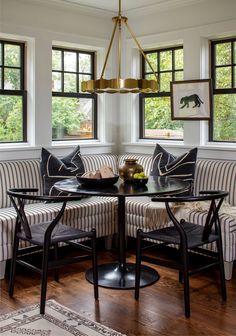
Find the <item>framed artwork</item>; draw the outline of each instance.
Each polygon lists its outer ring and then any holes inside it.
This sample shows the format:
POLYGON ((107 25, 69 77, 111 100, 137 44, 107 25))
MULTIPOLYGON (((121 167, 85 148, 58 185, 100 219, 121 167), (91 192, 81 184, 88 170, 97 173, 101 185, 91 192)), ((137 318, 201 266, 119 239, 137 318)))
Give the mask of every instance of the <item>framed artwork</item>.
POLYGON ((204 79, 202 80, 191 80, 171 82, 171 116, 172 120, 210 120, 212 113, 212 103, 211 99, 212 85, 210 79, 204 79))

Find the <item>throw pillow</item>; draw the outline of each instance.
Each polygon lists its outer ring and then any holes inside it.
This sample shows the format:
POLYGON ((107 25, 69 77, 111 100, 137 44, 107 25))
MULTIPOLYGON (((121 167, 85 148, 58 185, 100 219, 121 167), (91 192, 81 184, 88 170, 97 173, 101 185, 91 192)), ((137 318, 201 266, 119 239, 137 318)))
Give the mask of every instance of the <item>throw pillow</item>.
MULTIPOLYGON (((193 184, 196 164, 197 154, 197 148, 192 149, 186 153, 178 157, 176 157, 167 151, 158 144, 156 146, 153 157, 152 167, 150 175, 155 176, 166 176, 181 179, 186 181, 190 181, 192 185, 193 184)), ((191 188, 192 189, 193 185, 191 188)))
POLYGON ((54 187, 54 183, 63 179, 70 178, 77 175, 82 175, 85 171, 81 156, 80 150, 80 146, 77 146, 70 154, 61 159, 58 158, 51 153, 46 149, 42 147, 40 166, 41 173, 43 184, 43 191, 45 195, 54 196, 64 195, 66 194, 61 192, 54 187))

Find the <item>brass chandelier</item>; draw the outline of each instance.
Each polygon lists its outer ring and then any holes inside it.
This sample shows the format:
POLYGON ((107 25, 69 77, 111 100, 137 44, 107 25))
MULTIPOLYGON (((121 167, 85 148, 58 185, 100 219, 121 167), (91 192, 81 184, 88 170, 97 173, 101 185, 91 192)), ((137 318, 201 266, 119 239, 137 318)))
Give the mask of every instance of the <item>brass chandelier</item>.
POLYGON ((157 76, 151 64, 147 58, 135 36, 128 24, 128 18, 121 15, 121 0, 119 0, 119 9, 118 16, 112 18, 113 23, 114 21, 114 26, 110 42, 109 44, 100 78, 95 80, 82 81, 82 92, 95 93, 111 93, 109 94, 118 93, 146 93, 157 92, 158 88, 157 80, 157 76), (139 79, 129 78, 125 79, 121 78, 121 52, 122 48, 121 41, 121 28, 123 22, 131 35, 137 46, 140 52, 151 69, 156 79, 155 80, 139 79), (103 78, 109 56, 113 41, 118 26, 118 78, 106 79, 103 78))

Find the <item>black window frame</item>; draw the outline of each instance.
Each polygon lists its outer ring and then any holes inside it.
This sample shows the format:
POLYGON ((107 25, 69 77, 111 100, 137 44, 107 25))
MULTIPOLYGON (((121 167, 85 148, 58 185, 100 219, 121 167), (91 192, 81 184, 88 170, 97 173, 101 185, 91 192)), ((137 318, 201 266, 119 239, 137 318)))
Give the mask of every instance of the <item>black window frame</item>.
POLYGON ((2 50, 0 67, 1 77, 0 95, 13 96, 18 96, 22 97, 22 140, 16 141, 0 141, 0 144, 11 143, 22 143, 27 142, 27 92, 25 88, 26 82, 25 84, 26 52, 26 45, 24 42, 12 41, 0 39, 0 47, 2 50), (4 45, 16 45, 20 47, 20 67, 9 66, 5 66, 4 61, 4 45), (20 90, 4 89, 4 68, 13 69, 20 69, 20 90))
MULTIPOLYGON (((144 108, 144 104, 145 98, 168 97, 172 98, 171 97, 171 91, 166 92, 164 91, 159 91, 155 93, 140 93, 139 96, 139 138, 145 140, 168 140, 181 141, 184 139, 176 139, 170 138, 166 139, 160 138, 154 138, 148 137, 148 138, 144 136, 145 131, 144 126, 145 128, 144 112, 145 114, 144 108)), ((165 73, 172 73, 172 81, 175 81, 175 73, 178 72, 183 72, 184 68, 179 69, 175 69, 175 60, 174 53, 173 51, 181 49, 183 50, 183 45, 178 45, 178 46, 162 48, 158 49, 146 50, 144 50, 145 55, 153 53, 157 53, 158 54, 158 58, 156 59, 160 59, 160 53, 163 52, 171 50, 172 52, 172 69, 170 70, 160 70, 160 61, 159 63, 158 61, 156 74, 158 79, 160 78, 160 74, 165 73)), ((145 60, 142 54, 141 56, 141 74, 142 78, 146 78, 146 75, 151 74, 153 74, 153 71, 145 72, 145 60)))
POLYGON ((61 91, 52 91, 52 97, 58 97, 79 98, 83 98, 92 99, 93 103, 93 136, 94 137, 90 138, 60 139, 52 139, 52 141, 79 141, 84 140, 89 141, 98 139, 97 124, 97 94, 93 93, 85 93, 79 92, 79 75, 91 75, 91 79, 95 79, 95 59, 96 59, 94 51, 87 51, 78 49, 53 46, 51 50, 57 50, 62 52, 62 59, 61 70, 52 70, 52 75, 54 71, 55 72, 59 72, 62 74, 61 79, 61 91), (64 52, 76 52, 76 72, 64 70, 64 52), (67 73, 76 74, 76 88, 77 92, 63 92, 64 88, 64 74, 67 73), (91 73, 79 72, 79 54, 87 54, 91 56, 91 73))
MULTIPOLYGON (((212 82, 212 100, 214 103, 214 95, 217 94, 217 95, 222 94, 236 94, 236 84, 234 88, 234 83, 236 83, 236 71, 235 70, 236 66, 236 62, 234 63, 235 56, 234 43, 236 44, 236 37, 231 38, 219 39, 210 41, 210 55, 211 67, 210 67, 212 82), (218 44, 224 43, 228 43, 229 41, 231 44, 231 62, 230 64, 220 65, 216 65, 216 59, 215 46, 218 44), (225 88, 217 89, 216 86, 216 69, 222 67, 231 67, 231 88, 225 88)), ((236 143, 236 141, 228 140, 215 140, 213 139, 214 133, 214 104, 212 104, 212 117, 210 121, 209 122, 209 142, 226 143, 236 143)))

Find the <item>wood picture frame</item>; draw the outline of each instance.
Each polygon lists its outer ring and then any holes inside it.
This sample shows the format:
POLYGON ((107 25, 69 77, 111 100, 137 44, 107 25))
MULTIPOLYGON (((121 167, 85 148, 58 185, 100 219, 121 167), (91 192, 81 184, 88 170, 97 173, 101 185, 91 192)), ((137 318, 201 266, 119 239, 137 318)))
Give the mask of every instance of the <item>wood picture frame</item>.
POLYGON ((212 84, 211 79, 204 79, 200 80, 195 80, 177 81, 171 82, 171 120, 210 120, 212 115, 212 84))

